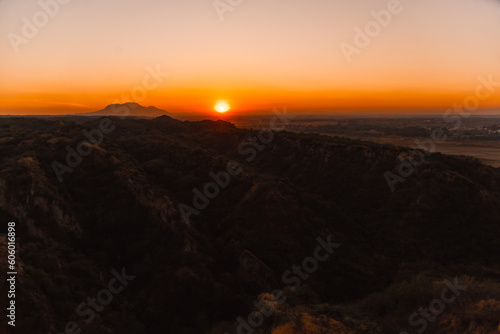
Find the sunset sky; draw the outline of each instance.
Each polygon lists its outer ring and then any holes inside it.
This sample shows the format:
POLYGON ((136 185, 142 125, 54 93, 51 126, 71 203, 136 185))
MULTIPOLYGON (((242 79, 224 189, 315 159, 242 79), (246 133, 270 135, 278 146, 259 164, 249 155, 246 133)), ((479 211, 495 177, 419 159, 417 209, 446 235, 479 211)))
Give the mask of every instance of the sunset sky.
MULTIPOLYGON (((500 0, 401 0, 400 13, 391 15, 391 21, 374 33, 368 46, 359 49, 348 61, 341 48, 346 43, 355 46, 355 27, 363 29, 374 18, 370 12, 387 10, 390 0, 245 0, 223 13, 217 11, 212 0, 61 0, 58 10, 48 6, 51 16, 44 13, 38 0, 0 0, 0 114, 64 114, 99 110, 114 102, 137 102, 145 106, 153 105, 171 112, 201 113, 212 112, 217 100, 226 99, 235 113, 256 113, 283 106, 298 113, 415 113, 442 112, 475 93, 480 76, 500 82, 500 0), (148 91, 143 88, 148 67, 170 73, 160 81, 147 80, 148 91), (34 23, 40 24, 36 33, 24 26, 34 23), (146 92, 145 98, 131 92, 146 92)), ((481 102, 481 109, 500 109, 500 86, 490 97, 481 102)), ((57 0, 41 0, 49 5, 57 0)), ((220 0, 218 4, 228 4, 229 0, 220 0)))

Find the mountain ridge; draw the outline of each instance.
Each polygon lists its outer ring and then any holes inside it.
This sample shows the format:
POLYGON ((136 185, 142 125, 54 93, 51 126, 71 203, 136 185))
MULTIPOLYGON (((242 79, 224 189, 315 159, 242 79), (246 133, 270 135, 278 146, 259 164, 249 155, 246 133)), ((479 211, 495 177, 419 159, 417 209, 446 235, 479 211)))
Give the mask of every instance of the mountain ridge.
POLYGON ((167 111, 160 109, 154 106, 150 106, 146 107, 139 104, 135 102, 128 102, 120 104, 111 104, 105 107, 104 109, 92 112, 75 114, 81 116, 125 116, 144 117, 153 118, 171 115, 167 111))

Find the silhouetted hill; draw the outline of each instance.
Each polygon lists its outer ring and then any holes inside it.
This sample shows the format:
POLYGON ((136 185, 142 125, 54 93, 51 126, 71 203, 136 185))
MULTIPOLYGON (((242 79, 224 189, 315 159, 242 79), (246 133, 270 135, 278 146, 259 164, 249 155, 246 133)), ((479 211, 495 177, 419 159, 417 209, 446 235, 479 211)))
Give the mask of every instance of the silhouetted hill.
MULTIPOLYGON (((240 129, 225 121, 183 122, 164 116, 152 119, 93 118, 76 123, 68 120, 4 119, 0 125, 0 221, 16 221, 19 263, 18 305, 20 333, 62 332, 67 321, 74 321, 88 333, 235 333, 236 319, 256 310, 253 301, 270 299, 276 311, 258 328, 263 333, 397 333, 419 329, 408 322, 411 315, 441 296, 445 280, 465 284, 468 289, 427 325, 426 333, 494 333, 500 321, 500 170, 486 166, 474 159, 433 154, 392 194, 383 173, 397 170, 400 154, 412 150, 341 138, 286 132, 263 133, 240 129), (88 323, 74 310, 89 297, 95 297, 121 268, 136 278, 88 323), (319 238, 329 238, 340 246, 293 290, 282 275, 315 254, 319 238), (180 205, 191 206, 198 190, 209 200, 197 200, 206 207, 189 216, 189 225, 183 218, 180 205), (286 301, 279 305, 269 293, 282 288, 286 301), (54 169, 54 161, 71 168, 58 176, 54 169), (81 159, 66 156, 73 151, 85 153, 81 159), (235 172, 228 180, 220 175, 229 171, 235 172), (95 129, 108 129, 101 137, 95 129), (219 182, 218 192, 210 183, 219 182)), ((6 310, 5 299, 1 298, 1 309, 6 310)), ((2 278, 2 292, 7 282, 2 278)))
POLYGON ((159 109, 153 106, 145 107, 138 104, 129 102, 130 103, 118 104, 114 104, 108 105, 105 109, 93 112, 78 115, 93 116, 127 116, 144 117, 153 118, 158 117, 169 114, 164 110, 159 109))

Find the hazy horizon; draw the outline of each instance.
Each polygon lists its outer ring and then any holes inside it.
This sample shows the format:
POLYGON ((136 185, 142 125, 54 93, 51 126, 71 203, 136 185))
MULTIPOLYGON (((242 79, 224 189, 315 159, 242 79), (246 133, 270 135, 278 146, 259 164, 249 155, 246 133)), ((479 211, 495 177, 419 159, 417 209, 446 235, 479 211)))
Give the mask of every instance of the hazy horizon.
MULTIPOLYGON (((285 105, 296 114, 365 113, 407 114, 442 113, 476 94, 478 85, 487 81, 497 84, 500 80, 500 55, 499 2, 491 0, 439 1, 363 1, 355 3, 322 1, 311 2, 301 1, 243 2, 223 10, 215 8, 216 1, 197 1, 188 3, 178 0, 166 2, 112 1, 24 1, 2 0, 0 4, 0 46, 0 114, 64 114, 96 111, 111 103, 133 101, 178 113, 211 115, 218 100, 227 100, 234 114, 250 114, 258 110, 269 110, 285 105)), ((481 101, 476 113, 500 108, 500 94, 496 93, 481 101)))
MULTIPOLYGON (((329 112, 320 112, 316 110, 306 110, 298 112, 288 110, 288 106, 281 106, 298 118, 302 119, 313 118, 342 118, 346 117, 361 118, 422 118, 426 117, 437 118, 443 118, 443 111, 439 110, 429 111, 399 112, 395 111, 391 112, 360 110, 354 112, 350 112, 345 110, 333 110, 329 112)), ((151 105, 144 105, 138 104, 142 107, 155 107, 165 111, 165 114, 170 116, 199 117, 209 119, 219 118, 225 120, 229 120, 242 117, 260 117, 273 116, 273 111, 264 109, 260 110, 252 110, 243 112, 239 111, 234 111, 222 114, 214 112, 188 112, 177 110, 167 110, 151 105)), ((97 110, 63 112, 65 111, 52 112, 40 111, 34 114, 32 110, 20 111, 4 111, 0 116, 23 116, 27 117, 32 116, 82 116, 87 117, 98 111, 104 110, 108 106, 103 106, 97 110)), ((500 117, 500 109, 494 109, 490 110, 480 110, 468 117, 500 117)), ((117 114, 109 113, 110 114, 95 115, 95 117, 110 116, 128 117, 121 114, 117 114)), ((145 114, 144 117, 149 117, 145 114)))

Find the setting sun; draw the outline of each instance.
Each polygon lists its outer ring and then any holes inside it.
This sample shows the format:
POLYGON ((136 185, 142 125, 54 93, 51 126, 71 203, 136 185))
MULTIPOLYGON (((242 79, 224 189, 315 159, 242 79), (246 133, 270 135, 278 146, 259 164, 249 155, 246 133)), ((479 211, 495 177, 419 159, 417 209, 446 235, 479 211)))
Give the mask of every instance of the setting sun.
POLYGON ((220 113, 224 113, 228 111, 230 108, 229 104, 225 101, 223 100, 219 100, 221 101, 218 101, 214 108, 215 110, 216 111, 220 113))

